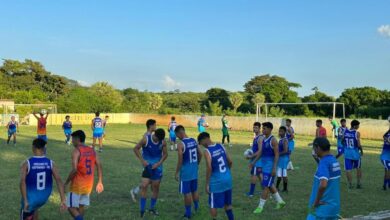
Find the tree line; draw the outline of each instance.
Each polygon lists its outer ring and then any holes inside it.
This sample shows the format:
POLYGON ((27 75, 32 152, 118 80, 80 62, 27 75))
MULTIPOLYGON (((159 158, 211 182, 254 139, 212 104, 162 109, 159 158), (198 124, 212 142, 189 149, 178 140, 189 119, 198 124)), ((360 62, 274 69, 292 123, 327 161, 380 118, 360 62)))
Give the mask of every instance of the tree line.
MULTIPOLYGON (((300 98, 294 89, 301 87, 299 83, 289 81, 285 78, 275 75, 267 74, 255 76, 243 85, 243 91, 233 92, 220 88, 211 88, 205 92, 183 92, 178 90, 165 92, 156 92, 142 91, 132 88, 120 90, 107 82, 98 82, 90 86, 82 86, 77 81, 51 73, 39 62, 27 59, 23 61, 5 59, 0 67, 0 99, 11 99, 20 104, 29 104, 50 103, 57 104, 58 112, 63 113, 89 113, 97 111, 106 112, 124 112, 174 114, 190 114, 203 112, 212 115, 220 115, 224 113, 231 115, 247 115, 256 113, 256 103, 271 102, 275 103, 288 102, 296 103, 307 102, 344 102, 346 106, 346 115, 350 117, 371 118, 386 118, 390 112, 390 91, 369 87, 346 88, 339 97, 333 97, 322 92, 316 87, 312 89, 314 93, 300 98)), ((332 115, 333 106, 315 105, 302 105, 298 106, 273 106, 269 108, 269 116, 328 116, 332 115)), ((31 110, 19 108, 19 111, 27 112, 31 110)), ((342 112, 339 108, 337 117, 341 117, 342 112)))

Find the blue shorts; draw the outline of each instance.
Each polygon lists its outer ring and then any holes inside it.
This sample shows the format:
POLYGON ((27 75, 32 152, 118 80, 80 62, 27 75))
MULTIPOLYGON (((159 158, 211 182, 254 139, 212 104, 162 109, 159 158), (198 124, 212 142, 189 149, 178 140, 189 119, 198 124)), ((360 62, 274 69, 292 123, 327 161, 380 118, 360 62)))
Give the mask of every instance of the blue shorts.
POLYGON ((179 190, 180 193, 183 194, 187 194, 196 192, 198 187, 198 180, 196 179, 188 181, 180 181, 179 190))
POLYGON ((64 129, 64 133, 67 137, 68 136, 72 134, 72 130, 70 129, 64 129))
POLYGON ((93 138, 102 138, 103 134, 102 132, 96 133, 94 131, 93 136, 93 138))
POLYGON ((8 131, 8 136, 11 136, 15 134, 17 130, 15 129, 11 129, 9 130, 8 131))
POLYGON ((250 171, 251 176, 258 176, 262 174, 262 168, 260 167, 253 166, 251 170, 250 171))
POLYGON ((48 137, 47 139, 47 135, 38 135, 37 138, 43 140, 45 140, 47 143, 48 137))
POLYGON ((390 160, 381 160, 382 163, 385 169, 386 170, 390 170, 390 160))
POLYGON ((291 154, 294 150, 295 148, 295 141, 293 140, 289 140, 288 143, 288 149, 291 154))
POLYGON ((176 140, 176 136, 174 131, 170 131, 169 133, 170 137, 169 135, 170 139, 170 141, 175 142, 176 140))
POLYGON ((306 219, 307 220, 337 220, 341 218, 338 217, 322 217, 316 216, 312 214, 309 214, 306 219))
POLYGON ((344 160, 345 164, 345 169, 346 171, 350 171, 354 169, 360 169, 361 167, 361 159, 356 160, 346 159, 344 160))
POLYGON ((44 199, 40 198, 40 199, 35 198, 35 199, 30 198, 29 203, 28 213, 23 212, 24 208, 24 203, 22 198, 21 201, 21 214, 28 215, 34 214, 34 212, 44 205, 45 205, 48 200, 48 198, 44 199))
POLYGON ((149 179, 153 181, 161 180, 163 175, 162 176, 163 172, 161 167, 159 167, 153 170, 152 168, 151 170, 152 165, 147 166, 149 167, 145 167, 142 173, 142 177, 145 178, 149 179))
POLYGON ((286 155, 279 157, 277 168, 278 167, 282 169, 287 169, 288 164, 290 160, 288 156, 286 155))
POLYGON ((337 144, 337 148, 338 154, 343 154, 344 152, 344 146, 342 142, 342 140, 338 139, 337 144))
POLYGON ((263 173, 263 177, 262 184, 263 187, 270 187, 274 184, 275 176, 273 176, 269 173, 263 173))
POLYGON ((209 204, 210 208, 224 208, 224 206, 228 206, 232 205, 232 191, 231 189, 223 192, 217 193, 210 193, 209 196, 209 204))

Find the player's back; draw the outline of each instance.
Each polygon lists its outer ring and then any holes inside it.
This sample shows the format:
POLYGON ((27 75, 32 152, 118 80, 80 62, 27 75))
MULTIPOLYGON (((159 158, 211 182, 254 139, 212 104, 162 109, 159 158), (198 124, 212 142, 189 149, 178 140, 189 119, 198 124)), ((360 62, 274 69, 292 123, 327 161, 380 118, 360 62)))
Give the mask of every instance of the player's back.
POLYGON ((33 156, 27 160, 28 172, 27 171, 26 182, 27 198, 30 204, 31 204, 35 207, 30 207, 30 209, 34 209, 44 205, 47 200, 51 194, 52 190, 52 161, 44 156, 33 156))
POLYGON ((161 160, 162 156, 162 149, 163 145, 162 141, 158 141, 157 143, 153 141, 153 134, 147 134, 146 137, 146 145, 142 147, 142 155, 145 160, 149 163, 153 164, 161 160))
POLYGON ((346 159, 358 160, 360 157, 358 146, 357 131, 355 130, 346 129, 344 133, 345 152, 344 153, 346 159))
POLYGON ((103 120, 99 117, 95 117, 92 122, 94 130, 95 133, 102 132, 103 132, 103 120))
POLYGON ((262 144, 262 152, 261 157, 263 168, 263 172, 268 173, 270 173, 272 170, 274 162, 275 155, 274 150, 272 143, 272 141, 274 138, 273 134, 272 136, 271 134, 268 138, 266 137, 263 139, 262 144))
POLYGON ((289 141, 292 139, 293 139, 293 135, 295 132, 294 128, 291 126, 289 127, 288 127, 286 132, 286 136, 289 141))
POLYGON ((174 131, 177 126, 177 125, 176 121, 171 121, 169 127, 170 132, 174 132, 174 131))
POLYGON ((346 127, 339 127, 338 130, 338 137, 336 137, 340 140, 342 140, 344 138, 344 134, 347 129, 346 127))
MULTIPOLYGON (((258 152, 259 148, 259 144, 258 144, 260 140, 261 140, 265 137, 261 134, 260 134, 256 136, 255 136, 253 140, 252 147, 253 148, 251 148, 254 154, 258 152)), ((257 166, 255 167, 261 167, 261 159, 260 159, 258 160, 257 160, 255 165, 257 166)), ((250 160, 252 163, 255 158, 254 158, 250 160)))
POLYGON ((180 174, 181 180, 186 181, 188 181, 193 180, 198 178, 198 145, 195 139, 191 138, 184 138, 182 141, 184 146, 183 151, 183 160, 180 174))
MULTIPOLYGON (((284 152, 284 145, 286 141, 288 144, 288 140, 287 137, 284 137, 280 139, 278 144, 278 148, 279 152, 280 153, 284 152)), ((288 154, 282 154, 284 155, 280 155, 280 157, 288 157, 288 154)), ((287 147, 288 149, 288 146, 287 147)))
POLYGON ((226 191, 231 189, 232 187, 232 178, 226 154, 226 151, 224 147, 220 144, 214 144, 216 145, 208 146, 206 150, 210 154, 211 160, 211 174, 209 186, 210 186, 210 192, 217 193, 226 191))
POLYGON ((77 171, 76 175, 72 180, 70 191, 72 192, 80 195, 85 194, 90 194, 92 190, 94 181, 94 171, 96 159, 96 153, 94 149, 88 146, 87 146, 82 145, 76 148, 80 152, 80 156, 79 161, 77 165, 77 171))
POLYGON ((390 131, 389 131, 383 136, 384 140, 381 156, 381 160, 390 160, 390 131))
POLYGON ((47 122, 46 118, 42 117, 38 119, 38 123, 37 130, 38 135, 46 135, 46 128, 47 122))

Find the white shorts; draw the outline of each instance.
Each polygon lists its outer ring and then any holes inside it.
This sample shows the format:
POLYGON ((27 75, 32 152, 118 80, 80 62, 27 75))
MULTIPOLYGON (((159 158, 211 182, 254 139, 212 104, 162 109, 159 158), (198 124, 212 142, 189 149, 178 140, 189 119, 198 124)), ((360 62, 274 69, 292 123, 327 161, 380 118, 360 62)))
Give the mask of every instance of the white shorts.
POLYGON ((277 177, 287 177, 287 169, 283 169, 278 167, 277 170, 277 177))
POLYGON ((89 206, 90 202, 90 198, 89 194, 85 194, 81 195, 71 192, 68 192, 66 200, 67 200, 66 203, 67 207, 79 208, 81 206, 89 206))

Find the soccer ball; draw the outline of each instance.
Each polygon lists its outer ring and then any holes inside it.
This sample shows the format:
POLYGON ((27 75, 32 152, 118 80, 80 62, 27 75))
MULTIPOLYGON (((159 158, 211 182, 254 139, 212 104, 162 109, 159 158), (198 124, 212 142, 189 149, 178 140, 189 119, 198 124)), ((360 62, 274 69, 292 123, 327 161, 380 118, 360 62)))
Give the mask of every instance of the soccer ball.
POLYGON ((244 151, 244 155, 246 158, 253 155, 253 150, 251 149, 247 149, 244 151))
POLYGON ((209 125, 206 121, 205 126, 205 127, 209 127, 209 125))
POLYGON ((47 111, 46 109, 42 109, 40 113, 44 115, 48 112, 47 111))

